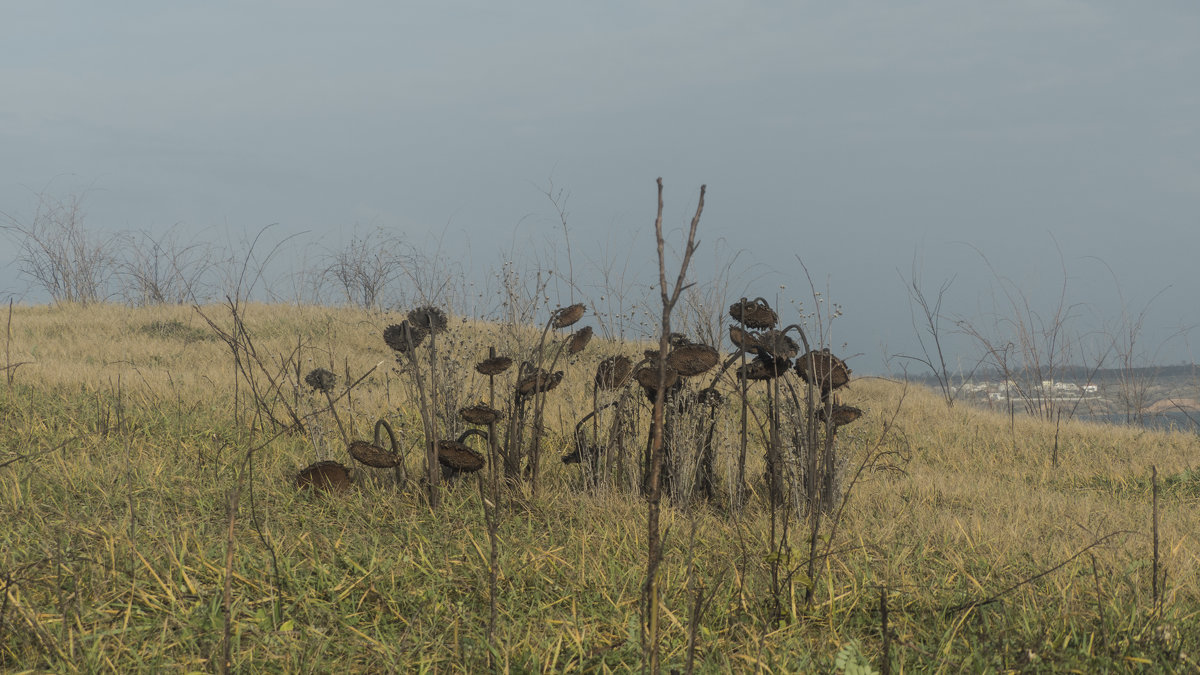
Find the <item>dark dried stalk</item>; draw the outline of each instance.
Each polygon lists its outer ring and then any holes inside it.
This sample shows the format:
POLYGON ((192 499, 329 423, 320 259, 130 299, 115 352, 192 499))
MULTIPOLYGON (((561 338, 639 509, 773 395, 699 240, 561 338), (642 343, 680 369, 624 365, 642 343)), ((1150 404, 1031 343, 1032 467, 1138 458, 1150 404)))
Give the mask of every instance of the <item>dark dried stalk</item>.
POLYGON ((403 336, 408 346, 403 353, 407 360, 418 394, 418 408, 426 438, 426 468, 427 492, 430 508, 436 509, 440 501, 439 485, 440 473, 437 460, 436 413, 427 395, 424 381, 415 353, 416 346, 413 341, 411 331, 404 331, 403 336))
MULTIPOLYGON (((500 475, 497 460, 499 456, 496 423, 493 419, 488 425, 489 454, 488 477, 490 481, 490 491, 491 503, 490 508, 481 488, 481 498, 483 504, 489 539, 489 616, 487 640, 489 645, 489 666, 495 652, 494 637, 498 614, 497 599, 498 577, 498 523, 500 499, 500 475)), ((495 374, 489 374, 489 406, 495 410, 495 374)), ((495 347, 489 347, 489 358, 495 359, 496 355, 495 347)))
POLYGON ((665 244, 662 226, 663 202, 663 184, 657 179, 658 203, 655 227, 659 275, 659 286, 662 305, 661 330, 659 343, 658 380, 651 425, 651 467, 647 482, 648 514, 647 569, 644 590, 644 612, 642 640, 644 669, 653 674, 659 673, 659 640, 660 596, 657 574, 662 555, 659 526, 661 494, 661 478, 663 462, 664 401, 666 393, 667 367, 671 313, 683 290, 687 269, 697 245, 695 238, 697 228, 703 209, 706 186, 701 186, 697 210, 691 222, 680 270, 674 287, 669 294, 666 276, 665 244))
POLYGON ((1096 588, 1097 620, 1097 624, 1100 634, 1100 641, 1101 645, 1107 645, 1107 637, 1104 629, 1105 621, 1105 614, 1102 599, 1103 597, 1098 569, 1097 561, 1095 555, 1088 553, 1091 560, 1094 580, 1096 588))
POLYGON ((438 438, 437 417, 438 410, 437 401, 438 391, 436 353, 436 335, 438 331, 431 328, 429 332, 430 336, 429 353, 430 371, 429 412, 430 422, 428 430, 429 437, 427 455, 427 479, 429 483, 429 496, 431 508, 438 508, 440 501, 440 492, 439 487, 440 471, 437 459, 438 438))
POLYGON ((350 442, 349 437, 343 425, 333 400, 331 391, 327 390, 322 390, 328 402, 329 408, 334 417, 345 445, 349 446, 350 442))
MULTIPOLYGON (((528 461, 528 467, 530 482, 531 497, 536 499, 538 491, 541 457, 541 433, 547 394, 547 388, 536 384, 534 390, 534 399, 533 420, 528 461)), ((548 375, 552 373, 562 352, 565 343, 560 343, 548 367, 543 368, 545 343, 550 330, 557 318, 558 312, 554 311, 550 316, 544 328, 535 352, 537 356, 534 373, 540 373, 544 370, 548 375)))
POLYGON ((7 386, 11 388, 16 368, 23 364, 22 363, 14 364, 11 361, 11 329, 13 306, 13 301, 10 297, 9 303, 6 328, 5 362, 6 360, 5 371, 7 386))
POLYGON ((241 490, 240 485, 229 491, 227 498, 227 528, 226 551, 224 570, 222 611, 223 631, 223 651, 221 663, 221 673, 228 674, 232 669, 232 621, 231 616, 232 594, 232 573, 235 545, 234 535, 237 509, 241 490))
POLYGON ((888 622, 888 610, 887 587, 885 586, 880 589, 880 620, 882 640, 881 669, 881 675, 891 675, 890 645, 890 636, 888 622))
MULTIPOLYGON (((234 325, 231 332, 226 331, 209 318, 197 304, 192 307, 201 316, 221 341, 229 348, 234 359, 234 407, 235 423, 240 425, 242 411, 240 389, 240 383, 244 378, 254 398, 256 418, 261 420, 264 414, 275 428, 290 427, 303 430, 303 424, 297 411, 282 394, 282 380, 268 368, 266 363, 258 354, 250 333, 246 330, 241 311, 237 302, 227 297, 227 305, 234 325), (280 401, 290 421, 286 423, 275 417, 270 400, 280 401), (266 390, 260 389, 259 374, 267 381, 266 390)), ((298 362, 299 346, 292 356, 298 362)), ((288 370, 282 365, 279 376, 288 370)))
POLYGON ((1155 608, 1159 608, 1160 599, 1159 576, 1160 561, 1159 544, 1159 488, 1156 465, 1152 465, 1152 536, 1153 540, 1152 595, 1155 608))
MULTIPOLYGON (((740 443, 738 460, 735 507, 740 511, 745 505, 747 494, 747 488, 745 477, 746 458, 748 447, 748 377, 739 378, 741 411, 740 424, 740 443)), ((741 372, 745 372, 746 364, 746 350, 740 350, 741 372)))

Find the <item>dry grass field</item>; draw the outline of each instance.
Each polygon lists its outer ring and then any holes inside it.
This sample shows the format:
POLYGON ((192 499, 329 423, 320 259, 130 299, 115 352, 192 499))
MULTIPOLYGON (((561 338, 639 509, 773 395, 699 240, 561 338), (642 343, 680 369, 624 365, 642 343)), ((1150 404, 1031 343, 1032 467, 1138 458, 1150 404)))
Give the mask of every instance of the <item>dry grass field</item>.
MULTIPOLYGON (((210 672, 219 670, 226 645, 236 672, 486 672, 616 672, 641 668, 639 605, 646 564, 646 505, 635 489, 583 489, 579 466, 562 464, 575 422, 591 408, 591 382, 599 359, 615 353, 641 354, 642 346, 594 342, 559 365, 566 377, 546 409, 542 484, 536 495, 512 494, 498 520, 496 624, 489 647, 489 540, 477 482, 471 477, 448 484, 435 511, 415 483, 397 486, 392 471, 356 466, 349 491, 326 494, 295 488, 295 472, 320 458, 351 464, 338 422, 351 438, 370 438, 375 419, 388 418, 398 430, 412 476, 421 473, 421 422, 381 332, 403 316, 318 307, 247 305, 241 313, 259 359, 279 377, 277 395, 306 422, 304 433, 271 431, 231 353, 200 313, 232 332, 228 307, 16 306, 3 346, 11 380, 0 382, 0 670, 15 672, 210 672), (321 412, 327 401, 302 385, 304 373, 318 366, 338 375, 338 389, 365 377, 337 402, 338 420, 321 412)), ((762 450, 752 441, 752 496, 744 512, 731 508, 728 488, 738 439, 732 404, 718 435, 716 500, 664 508, 663 669, 685 669, 692 637, 699 672, 1198 672, 1200 650, 1200 436, 1075 422, 1051 423, 946 405, 928 389, 864 377, 853 380, 841 399, 867 413, 837 437, 851 476, 870 453, 893 452, 887 466, 867 466, 849 486, 840 525, 822 532, 820 567, 809 603, 803 573, 779 588, 780 613, 772 603, 771 564, 779 562, 762 487, 762 450), (1158 471, 1158 559, 1155 563, 1152 466, 1158 471)), ((501 354, 520 348, 537 332, 452 319, 444 341, 447 411, 488 398, 487 380, 470 367, 494 345, 501 354)), ((807 531, 794 526, 789 556, 808 555, 807 531)))

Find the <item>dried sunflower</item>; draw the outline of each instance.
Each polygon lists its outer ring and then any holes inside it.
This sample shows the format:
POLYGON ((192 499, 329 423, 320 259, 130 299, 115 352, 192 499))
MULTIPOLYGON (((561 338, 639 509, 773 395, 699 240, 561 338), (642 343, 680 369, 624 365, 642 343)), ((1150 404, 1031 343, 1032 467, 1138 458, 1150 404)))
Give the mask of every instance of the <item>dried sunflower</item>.
POLYGON ((593 330, 590 326, 586 326, 571 335, 567 343, 567 352, 572 355, 577 354, 585 349, 593 335, 593 330))
POLYGON ((528 396, 538 392, 547 392, 555 388, 561 383, 563 376, 563 371, 557 371, 552 374, 548 374, 545 370, 540 370, 527 374, 518 381, 516 389, 518 395, 523 396, 528 396))
POLYGON ((799 346, 790 336, 783 332, 772 329, 764 332, 757 338, 757 345, 758 349, 766 351, 769 355, 781 358, 789 359, 793 358, 798 354, 799 346))
MULTIPOLYGON (((862 410, 856 407, 846 405, 834 404, 832 407, 832 419, 835 427, 839 427, 853 422, 860 418, 863 414, 862 410)), ((817 410, 816 416, 819 421, 826 422, 826 407, 822 405, 817 410)))
POLYGON ((475 367, 476 371, 484 375, 492 376, 500 374, 506 371, 512 365, 513 361, 510 357, 496 356, 477 363, 475 367))
POLYGON ((845 385, 849 382, 851 371, 842 360, 831 353, 828 348, 811 351, 797 359, 795 365, 796 373, 806 382, 813 384, 818 387, 823 396, 845 385), (810 378, 810 358, 812 371, 810 378))
POLYGON ((346 467, 335 461, 319 461, 301 470, 298 474, 295 481, 298 488, 310 488, 323 491, 343 491, 349 487, 351 481, 349 471, 346 467))
POLYGON ((671 351, 667 358, 668 366, 678 372, 680 376, 687 377, 703 374, 715 366, 719 360, 719 355, 716 349, 710 346, 701 344, 688 344, 677 347, 671 351))
POLYGON ((315 391, 326 393, 332 392, 336 384, 337 376, 332 372, 323 368, 318 368, 309 372, 305 377, 305 382, 315 391))
POLYGON ((581 303, 577 303, 569 306, 557 309, 552 316, 552 326, 555 328, 563 328, 568 327, 579 321, 583 316, 586 310, 585 305, 581 303))
POLYGON ((426 305, 411 310, 408 314, 408 322, 417 329, 427 331, 433 334, 437 334, 446 330, 448 323, 445 313, 440 309, 431 305, 426 305))
POLYGON ((778 319, 776 314, 765 300, 760 297, 750 301, 743 297, 736 303, 730 306, 729 311, 731 317, 743 325, 753 329, 766 329, 773 328, 776 324, 778 319))
POLYGON ((502 416, 501 412, 481 403, 474 406, 464 408, 459 411, 460 417, 471 424, 485 425, 493 423, 499 420, 502 416))
POLYGON ((790 360, 761 355, 738 369, 737 377, 753 381, 760 381, 773 379, 785 373, 792 365, 790 360))
POLYGON ((348 450, 349 454, 356 460, 368 466, 376 468, 391 468, 397 466, 403 460, 399 455, 367 441, 357 440, 350 443, 348 450))
POLYGON ((461 442, 452 440, 441 440, 438 444, 438 462, 447 468, 460 472, 473 472, 482 469, 485 464, 485 459, 482 454, 470 448, 461 442))
POLYGON ((599 363, 595 378, 595 385, 598 389, 611 390, 623 387, 630 381, 632 372, 632 362, 628 357, 621 355, 608 357, 599 363))
MULTIPOLYGON (((657 389, 659 382, 659 369, 656 365, 645 366, 637 370, 634 377, 640 385, 647 389, 657 389)), ((680 373, 669 365, 666 369, 665 386, 669 389, 679 382, 680 373)))
POLYGON ((383 333, 383 339, 388 346, 395 351, 402 353, 418 346, 424 339, 429 332, 415 327, 406 320, 400 324, 393 324, 386 327, 383 333))
POLYGON ((751 333, 737 326, 730 325, 729 330, 730 341, 741 351, 753 351, 759 347, 759 343, 756 337, 751 333))

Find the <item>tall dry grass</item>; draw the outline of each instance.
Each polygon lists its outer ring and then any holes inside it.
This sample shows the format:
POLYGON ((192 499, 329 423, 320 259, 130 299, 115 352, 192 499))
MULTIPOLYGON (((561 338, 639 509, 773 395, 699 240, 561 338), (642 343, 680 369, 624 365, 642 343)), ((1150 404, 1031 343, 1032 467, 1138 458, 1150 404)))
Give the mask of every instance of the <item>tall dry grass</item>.
MULTIPOLYGON (((1007 670, 1194 670, 1200 650, 1200 519, 1200 443, 1195 435, 1069 422, 1059 432, 1059 467, 1050 466, 1055 427, 1042 421, 946 405, 928 390, 859 378, 842 397, 868 414, 838 435, 851 463, 879 442, 908 456, 903 473, 865 471, 853 489, 810 609, 799 581, 786 591, 793 618, 782 624, 767 610, 769 540, 760 454, 748 473, 759 495, 740 519, 717 506, 664 510, 662 664, 682 668, 689 642, 688 610, 701 584, 712 603, 696 633, 700 671, 829 672, 858 658, 880 670, 879 593, 887 588, 893 673, 1007 670), (1152 600, 1151 465, 1160 476, 1161 604, 1152 600), (985 605, 962 608, 1010 589, 985 605)), ((14 670, 154 672, 214 670, 221 653, 227 495, 248 445, 266 438, 232 422, 232 358, 191 307, 15 307, 11 359, 29 361, 0 399, 0 548, 0 668, 14 670)), ((488 540, 472 483, 452 485, 436 514, 424 506, 418 490, 398 491, 385 473, 359 467, 352 491, 329 499, 294 490, 293 473, 321 453, 348 463, 336 426, 318 414, 308 434, 284 434, 254 457, 253 500, 241 499, 232 570, 232 656, 236 669, 296 672, 477 671, 488 663, 488 540), (267 541, 278 559, 282 592, 277 596, 267 541)), ((553 456, 568 450, 573 423, 591 406, 590 382, 598 359, 616 351, 639 354, 642 346, 596 342, 565 367, 564 385, 548 400, 545 487, 500 522, 497 669, 612 671, 640 667, 637 612, 645 544, 645 505, 635 493, 576 490, 582 480, 553 456)), ((380 335, 399 316, 331 308, 247 305, 244 317, 264 358, 290 354, 299 341, 301 362, 357 377, 384 361, 341 405, 351 436, 368 439, 374 420, 387 415, 412 445, 419 422, 380 335)), ((524 338, 508 328, 450 318, 462 344, 447 353, 486 356, 488 345, 514 350, 524 338)), ((727 489, 736 453, 736 413, 729 410, 718 456, 719 480, 727 489)), ((454 396, 471 403, 486 396, 486 381, 468 362, 454 396)), ((304 411, 316 411, 323 401, 299 390, 304 411)), ((228 320, 218 306, 204 309, 215 321, 228 320)))

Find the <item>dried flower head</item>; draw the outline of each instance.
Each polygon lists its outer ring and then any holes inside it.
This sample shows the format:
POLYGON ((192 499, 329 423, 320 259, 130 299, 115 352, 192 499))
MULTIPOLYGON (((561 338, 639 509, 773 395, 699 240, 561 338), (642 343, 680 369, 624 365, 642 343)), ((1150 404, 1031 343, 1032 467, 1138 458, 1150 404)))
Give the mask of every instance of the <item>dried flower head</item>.
POLYGON ((513 361, 510 357, 496 356, 477 363, 475 367, 476 371, 484 375, 492 376, 500 374, 506 371, 512 365, 513 361))
POLYGON ((760 381, 773 379, 785 373, 792 365, 789 360, 760 354, 753 360, 738 369, 737 377, 752 381, 760 381))
POLYGON ((386 344, 395 351, 402 353, 418 346, 429 332, 415 327, 406 320, 400 324, 393 324, 386 327, 383 333, 383 337, 386 344))
POLYGON ((357 440, 350 443, 348 450, 349 454, 356 460, 368 466, 376 468, 391 468, 397 466, 403 460, 399 455, 367 441, 357 440))
POLYGON ((764 299, 760 298, 749 300, 743 297, 736 303, 730 306, 729 311, 731 317, 743 325, 753 329, 764 329, 773 328, 777 322, 777 316, 764 299))
POLYGON ((561 383, 563 376, 563 371, 556 371, 551 375, 540 369, 535 372, 531 372, 520 379, 517 384, 516 391, 519 396, 528 396, 540 392, 547 392, 555 388, 561 383))
POLYGON ((608 390, 622 388, 630 381, 632 373, 632 362, 628 357, 621 355, 609 357, 601 361, 597 368, 595 379, 595 385, 597 389, 608 390))
POLYGON ((710 370, 719 362, 720 358, 716 349, 710 346, 701 344, 688 344, 677 347, 671 351, 667 358, 668 365, 678 372, 680 376, 689 377, 702 374, 710 370))
POLYGON ((453 470, 461 472, 473 472, 482 469, 485 465, 485 459, 482 454, 470 448, 461 442, 452 440, 441 440, 438 444, 438 459, 439 463, 453 470))
POLYGON ((593 335, 593 330, 590 326, 586 326, 571 335, 567 342, 567 350, 570 355, 574 355, 584 350, 591 339, 593 335))
POLYGON ((575 354, 582 352, 588 346, 588 342, 592 341, 592 327, 589 325, 584 325, 584 327, 575 331, 566 342, 566 353, 575 354))
POLYGON ((437 334, 446 330, 448 323, 445 313, 440 309, 434 306, 427 305, 416 308, 412 310, 408 313, 408 321, 415 329, 426 331, 433 334, 437 334))
MULTIPOLYGON (((649 403, 654 404, 657 397, 658 372, 657 368, 642 367, 635 374, 635 378, 642 387, 645 397, 649 403)), ((668 367, 666 386, 664 393, 664 401, 674 398, 683 388, 683 381, 674 370, 668 367)))
POLYGON ((801 379, 818 387, 823 396, 834 390, 844 386, 849 382, 851 371, 842 360, 831 353, 827 347, 822 349, 810 351, 796 360, 795 369, 801 379))
POLYGON ((573 451, 561 457, 562 464, 582 464, 586 458, 593 467, 602 457, 602 449, 597 445, 591 443, 586 445, 577 445, 573 451))
POLYGON ((754 351, 759 345, 757 338, 751 333, 737 326, 730 325, 729 330, 730 341, 741 351, 754 351))
MULTIPOLYGON (((634 377, 643 388, 650 389, 657 389, 659 382, 659 368, 655 365, 641 367, 637 370, 634 377)), ((667 365, 665 379, 665 386, 669 389, 678 383, 680 375, 674 368, 667 365)))
POLYGON ((764 332, 757 339, 757 347, 772 356, 787 359, 793 358, 798 354, 799 346, 787 333, 772 329, 764 332))
POLYGON ((568 327, 579 321, 583 316, 586 310, 585 305, 581 303, 577 303, 569 306, 557 309, 552 316, 552 326, 555 328, 563 328, 568 327))
POLYGON ((301 470, 298 474, 295 481, 298 488, 310 488, 321 491, 343 491, 349 487, 351 481, 349 471, 346 467, 335 461, 319 461, 301 470))
MULTIPOLYGON (((834 404, 832 407, 832 420, 835 427, 839 427, 853 422, 860 418, 863 414, 862 410, 856 407, 846 405, 834 404)), ((825 422, 827 418, 826 407, 823 405, 817 408, 816 416, 819 421, 825 422)))
POLYGON ((718 406, 724 403, 724 397, 719 391, 714 388, 709 387, 699 391, 697 395, 698 402, 705 405, 718 406))
POLYGON ((469 423, 473 424, 484 425, 490 424, 500 420, 502 416, 501 412, 481 403, 474 406, 464 408, 459 411, 460 417, 469 423))
POLYGON ((332 392, 336 384, 337 376, 332 372, 323 368, 316 368, 308 373, 305 377, 305 381, 313 390, 325 393, 332 392))

